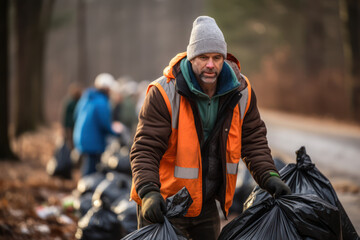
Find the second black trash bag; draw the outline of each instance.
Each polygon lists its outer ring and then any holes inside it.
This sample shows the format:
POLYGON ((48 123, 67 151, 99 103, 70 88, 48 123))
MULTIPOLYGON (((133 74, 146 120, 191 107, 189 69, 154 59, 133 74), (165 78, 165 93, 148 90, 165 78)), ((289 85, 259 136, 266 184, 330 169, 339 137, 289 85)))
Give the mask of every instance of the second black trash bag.
POLYGON ((301 147, 297 152, 296 150, 297 158, 296 157, 297 164, 291 164, 282 170, 280 174, 282 178, 289 186, 293 192, 300 193, 313 193, 321 198, 337 207, 339 211, 341 219, 341 224, 342 236, 344 240, 351 240, 360 239, 345 210, 339 200, 335 191, 330 182, 315 166, 312 162, 310 157, 306 152, 305 147, 301 147))
POLYGON ((165 222, 162 224, 158 223, 149 225, 135 231, 122 238, 122 240, 141 240, 139 239, 155 240, 159 239, 164 240, 185 240, 186 238, 178 233, 172 225, 168 220, 168 218, 176 217, 185 215, 188 209, 193 201, 187 189, 184 187, 173 196, 166 199, 166 205, 167 211, 165 217, 165 222))
POLYGON ((78 222, 78 226, 77 231, 75 235, 76 239, 83 240, 117 240, 124 236, 125 231, 122 226, 115 213, 108 209, 101 207, 92 207, 78 222))
POLYGON ((55 151, 54 156, 51 158, 47 164, 46 169, 47 173, 52 176, 57 176, 66 179, 71 179, 72 177, 72 163, 70 155, 71 151, 65 142, 63 142, 55 151))
POLYGON ((253 205, 232 221, 223 228, 218 239, 221 240, 244 239, 261 239, 265 240, 280 239, 313 239, 340 240, 340 219, 338 209, 315 195, 309 194, 294 194, 283 196, 277 199, 272 198, 270 195, 265 199, 257 204, 253 205))
MULTIPOLYGON (((330 182, 315 166, 306 152, 305 147, 301 147, 296 153, 297 155, 296 160, 296 164, 290 163, 279 171, 281 178, 291 189, 292 193, 307 194, 314 194, 318 196, 329 203, 338 208, 341 220, 341 232, 343 240, 357 240, 359 237, 355 229, 338 198, 336 193, 330 182)), ((257 186, 244 204, 244 209, 252 205, 262 201, 270 196, 267 192, 263 191, 257 186)))

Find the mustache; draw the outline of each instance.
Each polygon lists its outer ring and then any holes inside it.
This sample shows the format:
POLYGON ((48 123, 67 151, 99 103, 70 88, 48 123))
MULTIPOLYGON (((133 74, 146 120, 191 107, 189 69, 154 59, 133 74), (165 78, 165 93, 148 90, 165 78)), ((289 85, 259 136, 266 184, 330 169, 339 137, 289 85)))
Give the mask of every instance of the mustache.
POLYGON ((200 74, 200 76, 204 76, 204 73, 215 73, 215 77, 219 76, 218 75, 218 72, 213 70, 210 70, 206 71, 202 71, 200 74))
POLYGON ((201 72, 201 74, 206 73, 217 73, 216 70, 205 70, 201 72))

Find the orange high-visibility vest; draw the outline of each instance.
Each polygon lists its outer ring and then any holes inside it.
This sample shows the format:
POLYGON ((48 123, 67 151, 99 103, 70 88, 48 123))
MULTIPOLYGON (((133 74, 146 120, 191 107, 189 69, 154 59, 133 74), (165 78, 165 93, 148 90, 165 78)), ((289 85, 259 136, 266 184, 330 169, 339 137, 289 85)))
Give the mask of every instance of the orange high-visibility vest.
MULTIPOLYGON (((164 77, 160 77, 149 85, 148 90, 154 86, 158 88, 164 99, 171 117, 172 131, 168 143, 168 148, 160 161, 159 172, 161 186, 160 192, 165 199, 175 194, 185 186, 191 195, 193 202, 185 216, 188 217, 195 217, 200 214, 202 207, 202 165, 200 144, 198 140, 193 113, 190 104, 187 99, 175 91, 175 80, 164 77)), ((224 129, 224 131, 229 131, 226 146, 226 187, 225 206, 223 206, 227 215, 232 203, 233 196, 235 191, 238 166, 241 156, 241 147, 242 125, 245 115, 250 105, 251 93, 251 85, 245 76, 248 85, 245 89, 241 91, 242 96, 233 111, 232 119, 230 129, 224 129)), ((141 200, 137 194, 133 184, 131 192, 131 198, 141 205, 141 200)))

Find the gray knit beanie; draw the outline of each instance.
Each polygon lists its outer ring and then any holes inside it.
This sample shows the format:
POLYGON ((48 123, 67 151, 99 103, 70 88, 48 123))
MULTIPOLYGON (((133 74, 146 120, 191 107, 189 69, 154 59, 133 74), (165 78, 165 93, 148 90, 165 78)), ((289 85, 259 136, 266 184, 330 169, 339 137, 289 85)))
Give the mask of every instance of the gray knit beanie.
POLYGON ((227 51, 227 46, 222 32, 218 26, 213 18, 206 16, 199 16, 194 22, 190 37, 189 44, 187 47, 187 58, 190 60, 202 54, 207 53, 221 53, 226 59, 227 51))

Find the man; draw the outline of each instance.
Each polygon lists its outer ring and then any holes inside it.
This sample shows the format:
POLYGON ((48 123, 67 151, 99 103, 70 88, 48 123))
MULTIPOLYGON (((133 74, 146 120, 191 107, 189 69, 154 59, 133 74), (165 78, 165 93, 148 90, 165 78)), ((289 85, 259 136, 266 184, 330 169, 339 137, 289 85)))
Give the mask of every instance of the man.
POLYGON ((64 138, 65 142, 69 148, 71 151, 74 147, 73 140, 73 132, 75 121, 74 117, 74 113, 76 106, 77 103, 81 96, 81 89, 76 83, 72 83, 69 87, 68 91, 69 95, 64 105, 63 115, 63 119, 62 123, 64 128, 64 138))
POLYGON ((222 211, 226 216, 231 205, 235 189, 238 163, 241 157, 258 184, 276 197, 291 193, 289 187, 281 181, 271 156, 266 137, 266 128, 258 112, 255 94, 246 78, 240 74, 240 66, 236 58, 227 53, 227 47, 223 34, 212 17, 200 16, 194 21, 187 52, 177 55, 164 70, 164 76, 151 83, 139 117, 139 122, 130 155, 133 177, 131 197, 138 203, 138 227, 164 221, 165 199, 178 191, 185 186, 191 195, 193 202, 185 216, 169 220, 190 239, 217 239, 220 231, 220 222, 215 200, 219 201, 222 211))
POLYGON ((112 128, 111 109, 109 98, 110 91, 115 83, 113 76, 107 73, 101 73, 96 78, 94 84, 95 88, 90 88, 83 94, 78 103, 75 112, 74 143, 76 148, 84 157, 84 162, 82 168, 82 175, 84 176, 96 172, 96 165, 101 161, 101 155, 104 151, 106 146, 106 138, 108 134, 118 135, 112 128))

